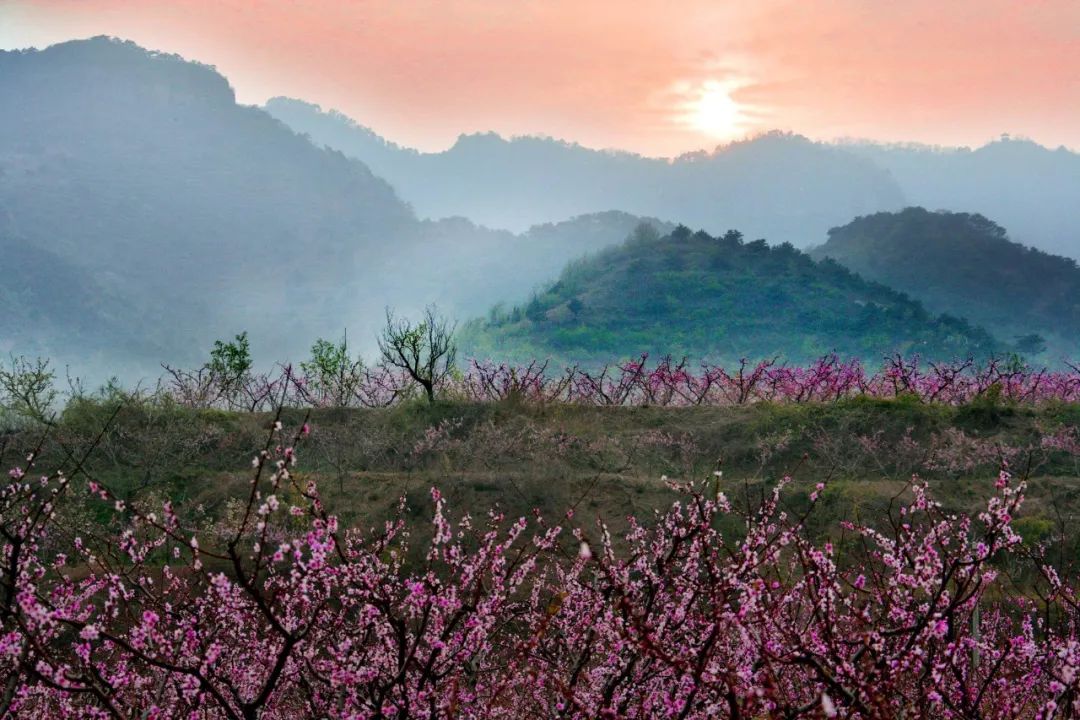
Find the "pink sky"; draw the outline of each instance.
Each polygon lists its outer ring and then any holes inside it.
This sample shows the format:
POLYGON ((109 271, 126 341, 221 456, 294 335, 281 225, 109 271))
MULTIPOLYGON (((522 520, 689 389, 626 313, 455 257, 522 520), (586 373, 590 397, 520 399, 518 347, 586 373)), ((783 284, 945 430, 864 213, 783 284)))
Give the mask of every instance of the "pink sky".
POLYGON ((339 109, 394 141, 429 150, 445 149, 461 133, 492 129, 504 135, 546 134, 595 147, 618 147, 652 155, 671 155, 776 127, 823 139, 852 137, 976 146, 1005 132, 1080 149, 1080 2, 1073 0, 756 0, 736 3, 713 0, 389 0, 375 1, 237 0, 51 0, 36 2, 0 0, 0 48, 38 46, 105 33, 214 65, 234 84, 241 102, 260 103, 272 95, 289 95, 339 109), (705 112, 696 103, 711 93, 705 112))

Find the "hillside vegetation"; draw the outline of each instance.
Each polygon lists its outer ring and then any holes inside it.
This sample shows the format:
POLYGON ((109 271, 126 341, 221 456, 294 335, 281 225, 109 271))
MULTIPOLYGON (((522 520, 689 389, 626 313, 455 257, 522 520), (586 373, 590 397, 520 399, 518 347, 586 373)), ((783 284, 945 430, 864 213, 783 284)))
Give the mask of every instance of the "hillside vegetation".
MULTIPOLYGON (((880 213, 858 218, 829 232, 829 240, 809 253, 816 258, 831 258, 864 277, 910 294, 932 311, 954 313, 991 329, 1004 338, 1037 334, 1049 339, 1053 356, 1075 356, 1080 348, 1080 269, 1075 260, 1045 253, 1012 241, 1003 227, 980 215, 910 208, 898 213, 880 213)), ((1041 343, 1030 337, 1027 344, 1035 351, 1041 343)))
POLYGON ((1005 135, 980 147, 943 147, 904 143, 900 144, 848 143, 844 147, 884 168, 903 190, 906 204, 986 215, 1009 229, 1013 240, 1049 253, 1080 259, 1078 216, 1073 207, 1080 194, 1080 154, 1074 149, 1045 147, 1029 139, 1005 135))
MULTIPOLYGON (((571 505, 624 529, 628 514, 643 517, 677 497, 661 478, 685 480, 707 477, 720 465, 730 494, 752 492, 746 503, 786 473, 795 476, 797 492, 791 499, 798 507, 816 481, 830 478, 829 508, 819 530, 840 518, 881 510, 915 472, 931 482, 938 496, 955 509, 974 508, 992 487, 988 480, 1003 460, 1032 479, 1025 527, 1042 534, 1080 514, 1080 491, 1074 483, 1080 472, 1080 413, 1076 404, 1018 405, 987 398, 955 407, 901 399, 858 398, 834 402, 706 407, 607 407, 513 402, 413 402, 390 408, 286 410, 282 420, 296 426, 307 416, 312 435, 304 442, 303 477, 319 482, 331 509, 346 526, 373 527, 389 516, 401 495, 408 496, 414 518, 430 511, 429 487, 438 486, 455 507, 465 511, 499 505, 514 518, 538 508, 548 517, 558 517, 571 505)), ((59 418, 39 463, 61 465, 70 452, 77 455, 97 442, 89 472, 131 505, 151 506, 165 499, 202 514, 196 522, 206 526, 229 515, 231 505, 247 491, 252 448, 260 446, 272 414, 189 409, 159 397, 143 399, 115 392, 72 400, 59 418)), ((38 429, 8 435, 0 445, 0 463, 15 464, 41 439, 38 429)))
POLYGON ((830 352, 863 357, 876 357, 893 352, 918 353, 930 358, 949 359, 955 356, 984 356, 1000 346, 986 331, 953 316, 930 314, 917 302, 882 285, 866 281, 832 261, 819 263, 789 245, 769 246, 763 241, 747 242, 734 230, 718 238, 682 227, 663 237, 646 227, 622 245, 569 265, 555 283, 522 306, 492 312, 487 320, 474 321, 463 330, 462 342, 470 355, 523 360, 545 357, 576 361, 606 361, 645 352, 725 361, 781 355, 793 361, 809 360, 830 352))

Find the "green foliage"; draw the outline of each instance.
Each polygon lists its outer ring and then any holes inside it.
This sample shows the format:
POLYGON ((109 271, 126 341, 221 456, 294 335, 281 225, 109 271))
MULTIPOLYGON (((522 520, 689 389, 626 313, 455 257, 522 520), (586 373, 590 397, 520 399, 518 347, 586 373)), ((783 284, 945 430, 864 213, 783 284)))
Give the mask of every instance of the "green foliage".
POLYGON ((246 331, 235 336, 233 341, 216 340, 210 354, 210 360, 207 367, 225 386, 232 387, 241 382, 251 370, 252 364, 249 342, 246 331))
POLYGON ((957 410, 957 423, 962 427, 969 427, 979 429, 993 429, 1017 414, 1018 409, 1003 399, 1003 391, 1000 384, 996 383, 957 410))
POLYGON ((584 309, 584 304, 578 297, 572 297, 567 304, 567 308, 576 319, 584 309))
POLYGON ((310 376, 321 377, 333 377, 345 371, 351 364, 351 360, 347 351, 347 344, 345 339, 336 344, 319 337, 311 348, 311 359, 300 363, 303 371, 310 376))
POLYGON ((735 230, 717 238, 682 227, 664 238, 644 227, 622 245, 570 264, 554 284, 495 321, 469 323, 461 341, 471 355, 523 361, 539 356, 571 363, 595 364, 647 352, 655 356, 671 355, 735 363, 742 357, 782 356, 793 362, 807 361, 833 351, 874 361, 892 351, 932 358, 990 354, 998 344, 987 332, 957 317, 932 315, 918 303, 883 286, 865 281, 831 260, 819 264, 787 243, 773 248, 761 240, 746 243, 735 230))
MULTIPOLYGON (((886 511, 890 501, 915 470, 935 486, 935 493, 952 507, 962 507, 990 489, 996 469, 993 458, 962 474, 912 464, 909 444, 918 444, 917 463, 938 439, 966 426, 965 408, 864 397, 841 402, 686 408, 638 407, 539 406, 528 403, 462 403, 439 398, 432 404, 421 398, 392 408, 346 409, 286 410, 281 419, 291 430, 307 419, 313 430, 303 445, 304 472, 331 493, 327 500, 345 524, 359 518, 378 522, 403 492, 420 501, 433 482, 453 491, 465 508, 473 501, 498 502, 513 516, 539 506, 546 515, 558 516, 577 501, 614 520, 672 500, 661 474, 677 479, 710 477, 718 458, 723 458, 723 489, 734 502, 745 502, 785 473, 797 478, 792 501, 796 509, 820 478, 832 478, 827 499, 829 519, 886 511)), ((210 523, 228 509, 229 499, 249 490, 250 448, 264 441, 269 415, 199 410, 182 407, 162 393, 129 391, 108 384, 94 392, 80 394, 67 403, 41 463, 60 465, 68 455, 85 451, 104 429, 93 459, 93 473, 130 502, 159 508, 162 498, 187 499, 208 509, 196 522, 210 523)), ((1075 488, 1076 458, 1066 453, 1049 453, 1034 464, 1039 476, 1030 482, 1032 519, 1021 534, 1027 542, 1045 532, 1050 501, 1063 518, 1073 517, 1080 500, 1075 488)), ((1038 448, 1048 426, 1075 418, 1079 405, 1036 409, 966 435, 988 445, 1038 448)), ((36 429, 7 438, 6 461, 21 457, 42 434, 36 429)))
POLYGON ((1053 532, 1054 528, 1054 522, 1048 518, 1033 516, 1018 518, 1013 524, 1014 529, 1021 537, 1026 545, 1033 546, 1049 538, 1053 532))
POLYGON ((310 359, 299 364, 305 376, 313 385, 313 390, 336 407, 347 407, 363 379, 364 363, 360 357, 352 358, 348 350, 347 332, 340 342, 336 343, 320 338, 312 345, 310 359))
POLYGON ((1027 358, 1047 354, 1072 356, 1080 349, 1080 268, 1074 260, 1039 251, 1010 240, 1005 229, 981 215, 941 211, 937 213, 914 207, 895 213, 878 213, 856 219, 846 225, 832 229, 827 242, 810 253, 816 258, 832 258, 866 278, 908 293, 934 311, 954 313, 1001 333, 1002 337, 1015 337, 1013 349, 1027 358))

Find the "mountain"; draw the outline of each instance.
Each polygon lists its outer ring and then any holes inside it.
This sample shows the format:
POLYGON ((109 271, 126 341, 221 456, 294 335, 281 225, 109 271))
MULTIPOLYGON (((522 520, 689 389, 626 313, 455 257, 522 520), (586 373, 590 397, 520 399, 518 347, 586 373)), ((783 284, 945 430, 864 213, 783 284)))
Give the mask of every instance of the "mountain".
POLYGON ((355 160, 315 147, 260 110, 238 105, 226 80, 208 67, 104 37, 34 51, 0 52, 0 212, 11 232, 25 243, 64 259, 99 285, 114 289, 136 310, 138 324, 131 332, 148 338, 148 350, 164 344, 191 356, 211 339, 243 327, 256 316, 269 342, 284 341, 322 308, 348 308, 364 264, 388 236, 402 237, 417 221, 389 185, 355 160))
POLYGON ((888 173, 847 150, 791 134, 777 133, 672 160, 648 158, 625 152, 593 150, 548 138, 524 137, 507 140, 493 133, 464 135, 446 152, 422 153, 390 143, 342 114, 296 100, 275 97, 265 105, 267 111, 318 144, 332 147, 364 162, 394 185, 422 217, 461 215, 488 226, 518 230, 536 224, 594 211, 616 208, 634 214, 685 222, 719 232, 735 224, 750 235, 801 246, 814 242, 830 228, 859 214, 904 206, 904 195, 888 173))
MULTIPOLYGON (((317 119, 368 149, 341 151, 319 146, 261 108, 239 105, 227 80, 208 66, 111 38, 92 38, 39 50, 0 52, 0 250, 9 276, 0 295, 0 352, 49 355, 84 372, 87 364, 157 375, 157 362, 198 363, 214 340, 248 330, 257 361, 299 360, 317 337, 338 337, 345 327, 361 351, 370 351, 386 305, 410 315, 433 301, 457 318, 489 313, 488 339, 505 332, 518 339, 498 349, 579 350, 592 356, 641 350, 726 356, 779 352, 800 359, 830 349, 859 353, 895 346, 943 353, 990 346, 986 335, 955 320, 934 318, 905 298, 851 276, 834 264, 814 265, 790 247, 716 240, 730 257, 720 260, 681 237, 663 217, 747 225, 774 242, 797 235, 805 243, 858 214, 903 200, 889 174, 851 150, 778 133, 670 162, 621 153, 598 152, 548 139, 467 136, 446 153, 424 154, 394 146, 346 120, 290 101, 269 103, 317 119), (621 275, 605 265, 605 249, 627 238, 644 217, 657 233, 678 242, 657 244, 657 258, 687 251, 658 270, 648 257, 621 275), (584 288, 571 298, 542 288, 569 260, 592 253, 597 284, 570 272, 584 288), (519 232, 485 227, 476 220, 487 212, 496 220, 557 217, 519 232), (414 212, 407 187, 417 188, 435 208, 414 212), (559 303, 581 302, 568 325, 559 303), (687 296, 669 280, 690 282, 687 296), (400 195, 382 174, 404 187, 400 195)), ((642 253, 640 241, 615 253, 642 253)))
POLYGON ((974 149, 866 142, 816 143, 799 136, 778 132, 670 160, 646 158, 624 152, 598 151, 548 138, 525 137, 506 140, 492 133, 462 136, 454 146, 441 153, 423 153, 391 143, 341 113, 292 99, 274 98, 266 104, 267 111, 315 141, 368 163, 377 174, 388 179, 422 216, 463 215, 488 226, 516 229, 536 223, 605 208, 681 221, 716 233, 734 224, 748 235, 805 247, 819 242, 830 228, 859 216, 914 205, 988 214, 1000 219, 1022 242, 1049 252, 1080 258, 1080 217, 1073 208, 1080 193, 1080 154, 1061 148, 1051 150, 1028 140, 1004 139, 974 149))
POLYGON ((388 304, 406 314, 437 300, 450 315, 474 315, 500 299, 522 297, 573 257, 623 240, 641 219, 621 213, 596 214, 540 227, 522 235, 487 229, 460 218, 421 221, 387 182, 355 158, 317 146, 258 108, 239 105, 227 80, 210 67, 111 38, 93 38, 30 51, 0 52, 0 228, 6 273, 23 285, 6 287, 0 347, 20 354, 47 351, 66 363, 86 361, 90 339, 156 374, 158 361, 198 362, 214 339, 249 330, 256 356, 266 362, 301 358, 316 337, 336 337, 348 326, 351 338, 372 339, 388 304))
POLYGON ((904 291, 924 303, 932 311, 953 313, 993 329, 1003 338, 1040 334, 1049 341, 1051 355, 1075 357, 1080 350, 1080 268, 1073 259, 1048 254, 1012 241, 1003 227, 978 214, 927 211, 914 206, 897 213, 880 213, 860 218, 830 231, 826 243, 810 251, 814 258, 830 258, 867 278, 904 291))
POLYGON ((987 332, 956 317, 932 314, 903 294, 864 279, 830 260, 818 262, 788 244, 769 246, 763 241, 746 242, 735 230, 717 238, 682 227, 663 237, 645 226, 624 244, 570 264, 552 286, 510 311, 495 309, 486 320, 474 320, 463 329, 462 340, 472 355, 515 360, 549 356, 564 361, 604 362, 645 352, 724 361, 780 355, 790 361, 804 361, 832 351, 874 360, 895 351, 935 358, 986 354, 1000 346, 987 332))
POLYGON ((1005 137, 978 148, 945 148, 917 145, 884 145, 868 143, 853 143, 845 147, 889 171, 901 187, 910 205, 985 214, 1009 228, 1015 240, 1048 252, 1080 259, 1080 215, 1075 208, 1080 194, 1080 155, 1063 147, 1049 149, 1029 140, 1005 137))
POLYGON ((9 354, 48 356, 61 354, 72 345, 78 345, 83 358, 103 359, 107 355, 117 354, 122 366, 124 353, 138 350, 133 338, 124 338, 125 318, 131 315, 120 298, 94 283, 87 275, 62 258, 18 239, 0 229, 0 257, 8 271, 0 290, 0 363, 4 363, 9 354), (46 277, 48 282, 37 282, 46 277))

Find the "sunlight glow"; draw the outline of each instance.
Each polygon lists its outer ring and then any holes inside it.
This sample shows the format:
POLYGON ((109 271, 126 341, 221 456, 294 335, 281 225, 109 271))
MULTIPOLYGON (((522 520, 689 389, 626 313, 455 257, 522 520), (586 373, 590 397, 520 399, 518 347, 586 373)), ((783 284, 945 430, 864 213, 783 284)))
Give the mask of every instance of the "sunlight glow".
POLYGON ((739 134, 743 127, 743 119, 742 108, 730 95, 732 87, 716 81, 707 81, 699 86, 684 103, 685 113, 680 117, 685 124, 705 135, 715 138, 731 138, 739 134))

